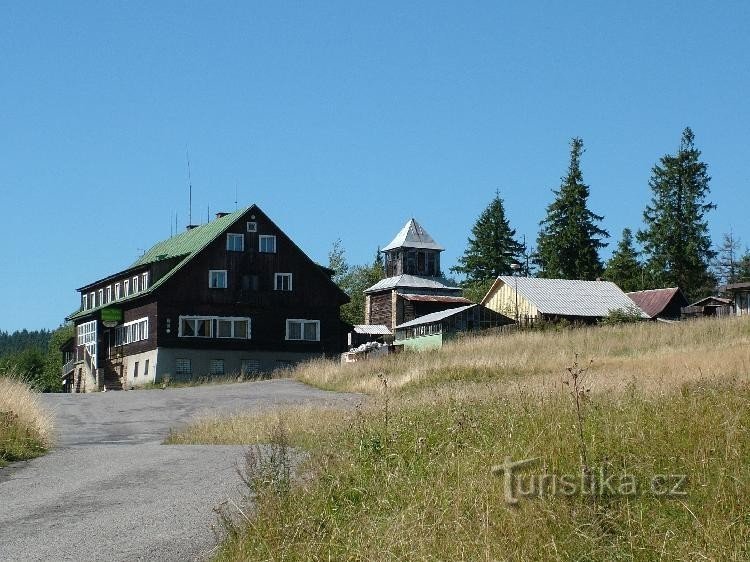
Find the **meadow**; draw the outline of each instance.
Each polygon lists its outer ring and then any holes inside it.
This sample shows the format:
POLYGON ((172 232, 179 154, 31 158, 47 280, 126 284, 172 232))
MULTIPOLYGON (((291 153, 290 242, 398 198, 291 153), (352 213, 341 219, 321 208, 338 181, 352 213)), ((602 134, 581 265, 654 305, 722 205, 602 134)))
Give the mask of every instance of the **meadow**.
POLYGON ((291 408, 264 414, 202 419, 169 438, 174 443, 240 443, 249 445, 243 476, 248 486, 248 506, 226 505, 219 509, 227 532, 218 560, 747 560, 750 556, 750 322, 744 317, 668 324, 650 323, 466 337, 434 352, 400 354, 347 366, 320 360, 302 365, 291 375, 319 388, 364 393, 361 406, 348 410, 291 408), (529 461, 509 475, 508 462, 529 461), (301 464, 295 451, 307 452, 301 464), (271 444, 263 450, 253 443, 271 444))

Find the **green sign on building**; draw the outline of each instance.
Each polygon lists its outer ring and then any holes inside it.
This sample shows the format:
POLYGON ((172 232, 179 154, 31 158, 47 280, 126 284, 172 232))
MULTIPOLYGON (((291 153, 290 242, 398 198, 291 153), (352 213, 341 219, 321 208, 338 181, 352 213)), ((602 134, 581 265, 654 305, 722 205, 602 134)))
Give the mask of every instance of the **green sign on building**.
POLYGON ((111 323, 114 324, 122 322, 123 317, 122 310, 118 308, 109 307, 101 309, 101 318, 102 322, 107 324, 111 323))

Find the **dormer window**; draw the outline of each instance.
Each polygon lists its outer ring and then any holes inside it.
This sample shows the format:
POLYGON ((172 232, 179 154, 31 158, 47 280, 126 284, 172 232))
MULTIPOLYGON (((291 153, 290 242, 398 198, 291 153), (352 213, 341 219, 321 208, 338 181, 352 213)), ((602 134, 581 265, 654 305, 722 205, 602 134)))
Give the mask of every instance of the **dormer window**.
POLYGON ((90 292, 89 295, 89 302, 90 308, 96 308, 96 296, 95 292, 90 292))
POLYGON ((99 289, 98 292, 98 301, 100 306, 104 304, 104 291, 103 289, 99 289))
POLYGON ((227 251, 244 251, 244 234, 228 233, 227 236, 227 243, 226 247, 227 251))
POLYGON ((139 292, 139 277, 135 275, 132 279, 132 293, 134 294, 139 292))
POLYGON ((86 294, 82 294, 82 310, 87 310, 88 308, 88 297, 86 294))
POLYGON ((130 289, 129 280, 125 279, 127 280, 124 280, 123 285, 124 297, 130 296, 129 295, 130 293, 130 289))
POLYGON ((276 236, 270 235, 259 235, 259 251, 262 253, 276 253, 276 236))
POLYGON ((106 291, 106 303, 108 303, 112 301, 112 286, 107 286, 106 291))
POLYGON ((118 300, 122 298, 121 288, 121 284, 119 282, 114 284, 114 296, 115 300, 118 300))
POLYGON ((148 280, 149 276, 148 272, 145 272, 141 274, 141 290, 145 292, 148 288, 148 280))

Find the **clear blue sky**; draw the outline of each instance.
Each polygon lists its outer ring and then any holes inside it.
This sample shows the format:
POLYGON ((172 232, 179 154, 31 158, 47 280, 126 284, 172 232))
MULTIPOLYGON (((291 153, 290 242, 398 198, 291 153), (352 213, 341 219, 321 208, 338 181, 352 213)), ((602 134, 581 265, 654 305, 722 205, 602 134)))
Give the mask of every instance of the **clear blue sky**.
POLYGON ((234 206, 236 186, 240 205, 256 202, 314 259, 324 263, 332 241, 341 237, 351 263, 370 261, 412 215, 446 248, 443 263, 449 267, 463 251, 473 222, 499 188, 512 226, 532 239, 567 165, 571 136, 584 138, 583 174, 591 189, 590 205, 613 236, 607 256, 624 226, 640 227, 651 168, 661 155, 676 150, 683 127, 691 126, 712 174, 712 198, 719 208, 709 216, 715 241, 730 227, 749 244, 748 209, 749 163, 750 3, 744 2, 699 3, 695 2, 126 2, 4 2, 0 3, 0 147, 0 330, 55 328, 78 304, 77 287, 122 269, 155 242, 168 236, 176 212, 182 230, 188 215, 186 147, 191 156, 194 222, 234 206))

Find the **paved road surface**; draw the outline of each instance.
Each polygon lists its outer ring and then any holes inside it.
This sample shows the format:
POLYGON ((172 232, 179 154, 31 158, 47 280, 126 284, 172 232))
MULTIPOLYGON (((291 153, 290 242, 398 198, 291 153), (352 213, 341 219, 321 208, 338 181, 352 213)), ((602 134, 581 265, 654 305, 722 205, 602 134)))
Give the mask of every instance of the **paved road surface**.
POLYGON ((212 509, 228 497, 240 498, 241 489, 234 467, 242 458, 243 448, 231 446, 168 446, 160 444, 171 428, 178 427, 199 415, 265 409, 285 404, 318 403, 354 405, 361 397, 320 391, 289 380, 268 381, 176 389, 102 393, 83 395, 43 395, 43 401, 56 416, 57 446, 46 456, 0 470, 0 560, 200 560, 209 557, 217 541, 211 527, 217 522, 212 509))

